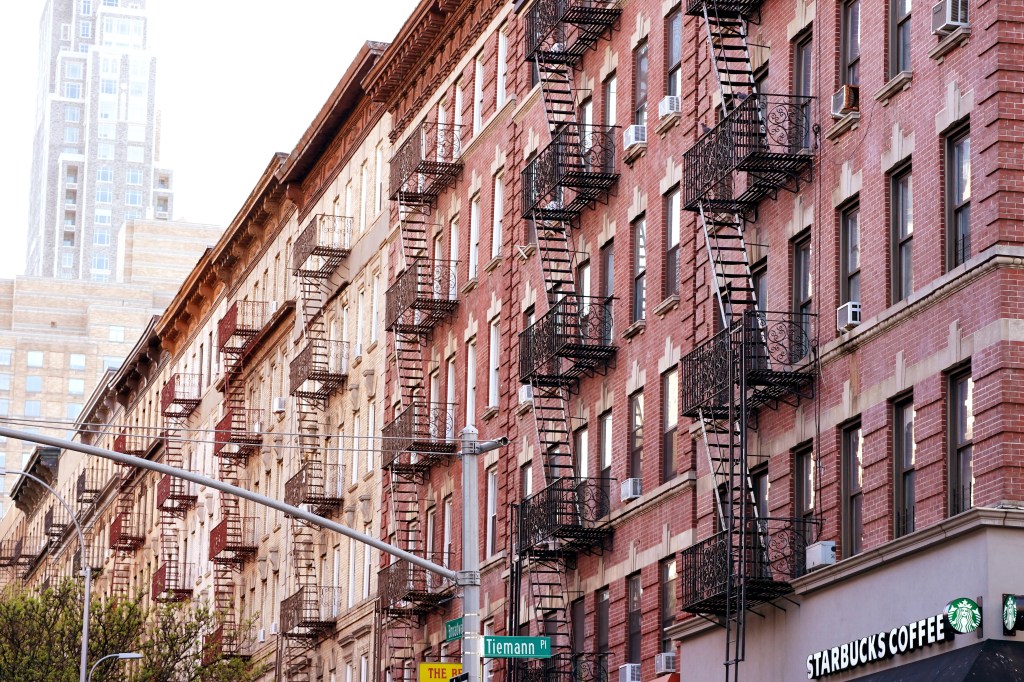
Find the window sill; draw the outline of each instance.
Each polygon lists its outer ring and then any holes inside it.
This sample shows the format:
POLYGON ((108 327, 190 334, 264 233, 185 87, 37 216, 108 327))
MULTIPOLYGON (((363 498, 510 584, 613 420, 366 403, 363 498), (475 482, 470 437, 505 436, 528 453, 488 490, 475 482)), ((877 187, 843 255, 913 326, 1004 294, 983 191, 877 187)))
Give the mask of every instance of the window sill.
POLYGON ((842 135, 849 130, 856 128, 860 119, 860 111, 852 111, 842 116, 831 128, 829 128, 824 134, 826 138, 834 142, 842 135))
POLYGON ((374 339, 367 347, 365 352, 368 354, 372 353, 376 348, 378 345, 378 341, 374 339))
POLYGON ((624 163, 631 166, 637 159, 644 155, 647 149, 647 143, 645 142, 633 144, 626 150, 623 157, 624 163))
POLYGON ((669 312, 678 306, 680 299, 678 294, 672 294, 664 299, 661 303, 652 310, 659 318, 664 316, 669 312))
POLYGON ((660 118, 655 128, 655 132, 663 138, 673 126, 677 125, 681 118, 681 113, 671 113, 660 118))
POLYGON ((629 339, 643 332, 646 326, 646 319, 641 319, 628 326, 622 333, 622 337, 625 339, 629 339))
POLYGON ((522 401, 518 405, 515 410, 517 416, 522 416, 524 415, 533 409, 533 402, 532 397, 531 399, 522 401))
POLYGON ((362 354, 361 349, 351 362, 353 369, 357 367, 361 364, 362 360, 362 354))
POLYGON ((461 287, 460 292, 465 295, 471 292, 478 284, 478 278, 475 277, 470 279, 461 287))
POLYGON ((881 102, 885 106, 890 99, 900 92, 909 89, 912 79, 912 71, 902 71, 889 80, 884 86, 873 95, 874 99, 881 102))
POLYGON ((961 45, 967 42, 971 34, 971 30, 970 26, 964 26, 955 30, 939 41, 929 52, 929 57, 941 63, 945 56, 961 45))
POLYGON ((489 262, 484 267, 485 272, 491 272, 497 268, 502 262, 502 258, 500 255, 495 257, 489 262))
POLYGON ((486 408, 486 409, 481 416, 480 419, 485 422, 490 420, 498 414, 498 407, 495 406, 491 406, 486 408))

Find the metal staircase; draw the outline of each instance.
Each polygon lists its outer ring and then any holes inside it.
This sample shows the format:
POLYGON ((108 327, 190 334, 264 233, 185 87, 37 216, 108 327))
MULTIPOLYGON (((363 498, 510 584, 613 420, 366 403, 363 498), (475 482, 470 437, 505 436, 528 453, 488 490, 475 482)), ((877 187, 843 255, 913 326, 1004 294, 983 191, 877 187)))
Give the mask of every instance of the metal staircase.
POLYGON ((567 580, 579 553, 603 551, 611 535, 611 528, 601 520, 608 512, 607 487, 595 479, 578 478, 579 465, 573 452, 568 401, 582 378, 603 372, 614 357, 611 300, 593 298, 576 291, 577 256, 573 241, 573 225, 585 210, 605 200, 618 178, 615 127, 578 123, 575 111, 581 99, 574 82, 574 72, 587 52, 611 29, 621 13, 620 3, 589 0, 540 0, 530 8, 527 18, 525 54, 539 76, 551 141, 525 167, 521 177, 523 218, 534 223, 547 311, 519 336, 519 381, 530 386, 538 441, 543 462, 543 489, 512 507, 513 567, 510 581, 511 633, 519 624, 519 597, 525 581, 535 632, 551 637, 552 658, 544 662, 524 662, 511 667, 520 680, 596 680, 607 665, 602 656, 572 651, 567 580))
POLYGON ((777 198, 780 189, 795 191, 812 177, 813 161, 810 131, 810 98, 758 93, 746 38, 748 24, 759 20, 761 0, 690 0, 686 14, 704 18, 710 68, 718 83, 722 118, 684 154, 683 207, 699 215, 721 330, 682 360, 682 413, 699 421, 706 456, 713 479, 719 532, 682 552, 682 610, 719 617, 726 632, 725 679, 738 680, 738 665, 745 657, 746 611, 791 592, 789 581, 803 570, 803 547, 814 532, 801 518, 759 518, 748 466, 747 433, 756 426, 757 410, 784 402, 792 404, 812 394, 815 369, 811 316, 792 313, 767 313, 758 309, 744 232, 747 222, 755 220, 760 200, 777 198))
MULTIPOLYGON (((131 597, 131 576, 133 561, 132 556, 145 542, 138 488, 142 477, 138 468, 122 464, 119 469, 114 517, 109 528, 108 544, 114 554, 111 578, 112 592, 117 595, 131 597)), ((144 440, 123 430, 113 441, 112 449, 116 452, 136 456, 143 456, 145 452, 144 440)))

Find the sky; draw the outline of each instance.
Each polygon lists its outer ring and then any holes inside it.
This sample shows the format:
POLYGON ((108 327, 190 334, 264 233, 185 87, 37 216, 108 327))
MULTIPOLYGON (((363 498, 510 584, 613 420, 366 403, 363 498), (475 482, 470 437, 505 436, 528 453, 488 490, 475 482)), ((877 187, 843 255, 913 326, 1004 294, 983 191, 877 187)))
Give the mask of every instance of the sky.
MULTIPOLYGON (((390 42, 417 3, 413 0, 293 0, 148 0, 151 17, 151 47, 157 58, 157 106, 161 116, 160 166, 174 171, 174 219, 228 225, 276 151, 290 153, 366 40, 390 42)), ((38 27, 44 0, 24 0, 6 5, 0 30, 0 90, 5 96, 0 121, 0 145, 6 160, 0 167, 0 279, 24 273, 31 146, 35 116, 38 27)))

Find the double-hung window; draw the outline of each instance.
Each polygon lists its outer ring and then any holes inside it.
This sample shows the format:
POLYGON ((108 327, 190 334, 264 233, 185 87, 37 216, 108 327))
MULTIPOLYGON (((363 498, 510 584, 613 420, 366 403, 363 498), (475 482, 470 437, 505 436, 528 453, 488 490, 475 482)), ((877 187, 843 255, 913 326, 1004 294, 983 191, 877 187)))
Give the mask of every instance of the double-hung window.
POLYGON ((893 255, 892 260, 892 278, 893 301, 898 302, 908 297, 913 291, 912 245, 913 239, 913 227, 912 176, 910 170, 905 170, 893 176, 891 182, 891 202, 893 255))
POLYGON ((971 168, 969 131, 963 130, 949 137, 947 144, 947 215, 950 267, 957 267, 971 257, 970 209, 971 189, 971 168))

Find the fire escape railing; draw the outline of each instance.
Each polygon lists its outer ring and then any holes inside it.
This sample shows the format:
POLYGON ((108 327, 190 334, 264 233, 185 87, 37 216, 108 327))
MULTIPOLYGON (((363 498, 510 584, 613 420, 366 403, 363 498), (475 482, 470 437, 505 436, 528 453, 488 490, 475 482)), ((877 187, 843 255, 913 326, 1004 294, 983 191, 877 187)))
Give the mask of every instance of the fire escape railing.
POLYGON ((56 505, 48 508, 44 515, 44 528, 46 536, 54 540, 59 539, 67 529, 70 524, 70 520, 67 510, 61 505, 56 505))
POLYGON ((461 125, 424 122, 415 128, 390 161, 390 199, 413 204, 430 203, 455 180, 463 165, 459 158, 461 151, 461 125))
POLYGON ((344 474, 346 469, 340 464, 326 464, 318 460, 310 460, 305 462, 296 474, 285 482, 284 497, 286 503, 295 506, 308 504, 314 512, 322 515, 339 507, 343 500, 343 493, 346 484, 344 474))
POLYGON ((605 195, 618 178, 616 167, 616 147, 617 127, 567 123, 562 126, 551 141, 522 171, 522 193, 523 217, 547 220, 573 220, 584 209, 605 195))
POLYGON ((548 63, 557 63, 573 66, 579 62, 588 49, 594 46, 606 28, 612 25, 622 12, 620 3, 603 0, 540 0, 531 7, 527 17, 526 48, 526 60, 532 60, 538 58, 548 63))
POLYGON ((565 652, 553 654, 549 659, 513 659, 509 661, 515 670, 517 682, 608 682, 609 653, 577 653, 565 652))
POLYGON ((406 407, 382 428, 382 465, 384 469, 399 469, 413 467, 425 468, 441 457, 454 453, 460 447, 455 432, 455 404, 441 403, 417 402, 406 407))
POLYGON ((612 299, 569 295, 556 302, 545 315, 520 334, 520 381, 553 386, 566 386, 603 368, 617 350, 612 341, 612 299))
MULTIPOLYGON (((447 599, 451 598, 454 586, 452 582, 406 560, 397 559, 378 572, 378 593, 383 610, 390 615, 406 615, 424 613, 434 608, 447 599)), ((449 565, 449 557, 444 553, 429 553, 425 558, 445 567, 449 565)))
POLYGON ((349 346, 347 342, 318 339, 310 339, 302 350, 291 363, 289 369, 290 395, 322 401, 343 384, 345 378, 348 374, 348 362, 349 346))
POLYGON ((398 275, 395 281, 386 291, 385 302, 385 330, 407 333, 426 333, 441 319, 453 310, 458 303, 457 276, 458 261, 417 259, 409 263, 404 271, 398 275))
POLYGON ((171 375, 161 391, 161 412, 163 416, 182 419, 188 417, 197 408, 201 401, 202 375, 198 374, 188 374, 176 373, 171 375))
POLYGON ((196 568, 195 564, 178 561, 173 563, 164 563, 153 574, 151 584, 152 596, 155 601, 162 602, 173 602, 186 600, 191 597, 196 579, 196 568))
POLYGON ((263 518, 251 516, 225 518, 212 528, 210 532, 209 551, 210 560, 215 563, 224 562, 240 564, 247 558, 253 556, 258 548, 259 542, 263 532, 263 518))
POLYGON ((350 254, 353 230, 353 217, 318 214, 313 216, 306 227, 297 238, 293 247, 293 269, 298 276, 322 278, 330 276, 342 260, 350 254))
POLYGON ((182 512, 194 506, 198 496, 196 483, 169 475, 164 475, 157 483, 155 494, 155 503, 157 508, 163 511, 174 512, 182 512))
POLYGON ((543 546, 546 551, 548 541, 556 539, 561 540, 560 549, 584 548, 599 544, 612 533, 612 528, 601 520, 608 515, 610 508, 610 482, 606 479, 592 478, 564 477, 556 480, 542 490, 524 499, 519 506, 518 517, 517 552, 525 554, 543 546))
POLYGON ((280 612, 282 636, 293 638, 316 638, 333 628, 335 623, 345 610, 343 599, 343 592, 340 587, 315 585, 302 587, 281 602, 280 612))
POLYGON ((76 496, 75 501, 79 507, 78 512, 81 513, 85 507, 95 504, 102 490, 104 483, 102 473, 98 467, 86 466, 79 474, 76 485, 76 496))
POLYGON ((263 410, 250 408, 229 408, 228 412, 217 424, 215 428, 213 452, 214 456, 243 460, 260 448, 263 441, 263 432, 265 424, 263 410))
POLYGON ((235 300, 217 324, 219 346, 223 352, 230 354, 245 353, 253 339, 263 330, 276 308, 276 302, 235 300))
POLYGON ((135 550, 142 546, 145 541, 144 533, 141 527, 141 519, 138 514, 122 512, 114 516, 109 529, 109 545, 112 549, 123 550, 135 550))
POLYGON ((123 432, 114 438, 112 446, 113 451, 123 454, 138 456, 146 451, 146 440, 143 436, 130 435, 123 432))

